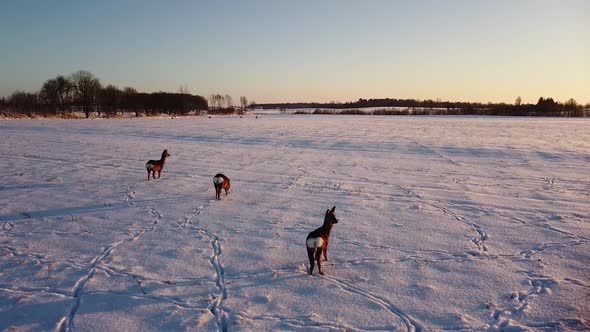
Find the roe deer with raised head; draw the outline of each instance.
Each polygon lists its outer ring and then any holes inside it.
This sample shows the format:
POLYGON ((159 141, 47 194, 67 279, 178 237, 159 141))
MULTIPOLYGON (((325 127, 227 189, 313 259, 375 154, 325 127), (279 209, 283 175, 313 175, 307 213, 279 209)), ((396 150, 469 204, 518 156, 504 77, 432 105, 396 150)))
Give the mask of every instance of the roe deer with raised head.
POLYGON ((310 263, 309 275, 312 275, 314 267, 314 258, 317 263, 319 272, 322 276, 324 274, 321 263, 321 256, 324 255, 324 260, 328 261, 327 254, 331 230, 334 224, 339 223, 334 213, 335 209, 335 205, 331 210, 326 211, 324 222, 321 227, 309 233, 306 239, 306 244, 308 256, 310 263))
POLYGON ((168 150, 164 150, 163 152, 160 160, 150 160, 145 164, 148 175, 148 182, 150 179, 150 171, 152 174, 152 178, 156 180, 155 173, 158 172, 158 178, 160 178, 162 169, 163 169, 165 162, 166 158, 171 156, 170 155, 167 151, 168 150))
POLYGON ((216 193, 216 199, 220 200, 221 190, 224 189, 227 196, 228 192, 228 189, 229 191, 231 186, 230 181, 230 179, 226 176, 223 174, 219 173, 214 176, 213 181, 216 193))

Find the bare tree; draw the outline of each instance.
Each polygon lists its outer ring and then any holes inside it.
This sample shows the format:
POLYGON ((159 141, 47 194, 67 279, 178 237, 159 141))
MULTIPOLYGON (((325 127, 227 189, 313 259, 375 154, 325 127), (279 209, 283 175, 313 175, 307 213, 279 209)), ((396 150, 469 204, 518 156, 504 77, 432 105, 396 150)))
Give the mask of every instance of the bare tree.
POLYGON ((123 89, 123 93, 128 94, 136 94, 138 93, 136 89, 132 87, 124 87, 123 89))
POLYGON ((110 117, 114 115, 121 106, 122 92, 115 85, 110 84, 105 87, 99 90, 98 99, 99 107, 102 108, 106 115, 110 117))
POLYGON ((515 102, 515 106, 520 106, 522 104, 522 100, 520 96, 516 98, 515 102))
POLYGON ((248 103, 248 101, 246 97, 245 96, 241 96, 240 99, 240 103, 242 112, 244 112, 246 107, 247 107, 248 103))
POLYGON ((56 78, 58 96, 62 111, 65 109, 71 100, 71 96, 73 88, 73 86, 70 80, 59 74, 56 78))
POLYGON ((216 96, 213 92, 212 94, 210 94, 208 102, 208 106, 214 108, 215 108, 216 102, 216 96))
POLYGON ((190 92, 187 85, 186 84, 179 86, 178 92, 181 94, 190 94, 190 92))
POLYGON ((571 117, 574 116, 581 116, 581 112, 578 112, 579 108, 577 103, 575 99, 571 98, 565 102, 564 106, 567 116, 571 117))
POLYGON ((58 108, 59 99, 57 89, 57 83, 55 79, 48 79, 43 85, 39 93, 39 97, 41 101, 51 109, 51 111, 56 112, 58 108))
POLYGON ((216 102, 218 109, 221 109, 223 107, 224 101, 224 96, 220 94, 216 94, 215 97, 216 102))
POLYGON ((70 101, 71 97, 72 85, 70 81, 66 78, 60 75, 54 79, 50 79, 46 81, 43 85, 39 94, 40 99, 46 103, 53 111, 65 111, 70 101))
POLYGON ((139 106, 137 101, 137 97, 138 93, 136 89, 132 87, 124 87, 121 93, 121 106, 122 110, 127 112, 134 111, 137 118, 139 115, 139 106))
POLYGON ((30 93, 18 90, 11 94, 8 98, 8 107, 17 113, 30 114, 36 113, 40 109, 38 93, 34 92, 30 93))
POLYGON ((233 107, 233 101, 232 97, 228 94, 227 93, 224 97, 225 103, 228 109, 233 107))
POLYGON ((101 87, 100 81, 91 73, 87 71, 81 70, 71 75, 70 79, 72 83, 74 92, 75 99, 79 106, 81 106, 85 114, 86 118, 89 118, 92 110, 96 102, 97 95, 101 87))
POLYGON ((565 102, 565 106, 568 107, 573 108, 577 107, 577 103, 575 99, 571 98, 569 99, 565 102))

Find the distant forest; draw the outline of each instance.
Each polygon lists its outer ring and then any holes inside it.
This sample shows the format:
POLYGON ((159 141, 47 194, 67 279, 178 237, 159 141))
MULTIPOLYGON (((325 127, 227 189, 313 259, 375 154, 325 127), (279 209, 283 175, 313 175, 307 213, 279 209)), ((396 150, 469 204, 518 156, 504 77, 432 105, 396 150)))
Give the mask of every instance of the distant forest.
MULTIPOLYGON (((207 110, 211 113, 227 114, 235 112, 230 95, 211 94, 213 108, 209 110, 208 102, 203 96, 188 94, 188 89, 181 87, 178 93, 165 92, 145 93, 139 92, 132 87, 119 88, 113 85, 103 86, 98 78, 88 71, 80 70, 68 76, 60 75, 44 82, 40 90, 36 92, 15 91, 7 98, 0 98, 0 115, 9 116, 47 116, 68 117, 73 112, 83 112, 87 119, 94 113, 100 116, 113 117, 120 113, 132 113, 136 116, 167 114, 172 115, 186 115, 193 111, 199 114, 203 110, 207 110)), ((247 101, 246 97, 241 97, 242 108, 237 112, 244 111, 247 101)))
MULTIPOLYGON (((119 88, 111 84, 103 86, 98 78, 88 71, 80 70, 68 76, 61 75, 45 81, 38 92, 16 91, 6 98, 0 98, 0 116, 45 116, 68 117, 73 112, 82 112, 87 119, 93 114, 108 117, 114 117, 122 113, 130 113, 136 116, 148 116, 164 114, 175 115, 201 114, 201 110, 212 114, 230 114, 235 112, 244 113, 246 108, 279 109, 315 109, 312 114, 362 114, 385 115, 482 115, 580 117, 590 116, 590 104, 580 105, 572 98, 562 104, 551 98, 540 98, 536 104, 523 104, 520 97, 515 100, 514 104, 498 103, 480 103, 406 99, 360 99, 354 102, 338 103, 295 103, 249 104, 245 96, 240 97, 240 108, 236 110, 233 105, 233 101, 230 95, 211 94, 208 100, 201 96, 188 93, 188 89, 181 87, 177 93, 167 92, 143 93, 131 87, 119 88), (366 108, 379 108, 367 113, 366 108)), ((295 113, 309 113, 304 110, 295 113)))
MULTIPOLYGON (((363 114, 386 115, 487 115, 510 116, 544 116, 567 117, 579 117, 590 116, 590 103, 584 106, 577 103, 574 99, 570 99, 564 103, 557 102, 552 98, 540 98, 536 104, 523 104, 519 96, 514 104, 498 103, 479 103, 405 99, 360 99, 354 102, 340 103, 288 103, 254 104, 250 106, 265 109, 278 109, 282 110, 293 109, 315 109, 312 114, 363 114), (381 108, 370 112, 362 111, 363 108, 377 108, 381 108)), ((308 113, 303 111, 295 113, 308 113)))

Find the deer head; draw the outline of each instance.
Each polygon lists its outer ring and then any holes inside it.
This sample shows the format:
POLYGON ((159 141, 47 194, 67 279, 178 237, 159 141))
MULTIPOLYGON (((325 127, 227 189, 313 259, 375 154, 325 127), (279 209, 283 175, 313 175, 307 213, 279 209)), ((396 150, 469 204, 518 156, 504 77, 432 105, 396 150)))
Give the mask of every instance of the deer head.
POLYGON ((335 205, 330 211, 330 209, 326 210, 326 213, 324 221, 324 225, 332 225, 338 223, 338 219, 336 217, 334 213, 335 209, 335 205))

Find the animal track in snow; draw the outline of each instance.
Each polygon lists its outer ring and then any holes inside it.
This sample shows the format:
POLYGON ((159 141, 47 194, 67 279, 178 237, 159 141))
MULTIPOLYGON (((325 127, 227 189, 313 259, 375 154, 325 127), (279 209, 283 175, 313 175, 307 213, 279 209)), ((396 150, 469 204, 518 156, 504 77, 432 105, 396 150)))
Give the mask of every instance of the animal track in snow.
MULTIPOLYGON (((101 251, 102 252, 91 261, 87 272, 84 276, 77 280, 72 291, 73 302, 70 307, 69 312, 58 321, 55 330, 58 331, 71 331, 74 327, 74 318, 80 304, 81 293, 84 287, 89 280, 92 279, 101 262, 110 256, 115 248, 124 243, 135 241, 139 236, 147 232, 153 231, 157 227, 153 225, 153 227, 136 232, 126 239, 114 242, 101 251)), ((154 218, 154 225, 162 216, 158 211, 152 208, 149 208, 149 212, 154 218)))
POLYGON ((192 214, 187 216, 183 219, 178 221, 177 223, 179 228, 186 228, 193 223, 193 218, 194 218, 199 215, 214 202, 213 201, 212 199, 205 204, 198 207, 194 209, 192 214))
MULTIPOLYGON (((341 330, 346 331, 353 330, 350 326, 342 325, 336 323, 320 322, 315 319, 314 315, 295 317, 288 317, 280 315, 267 314, 253 315, 249 315, 246 313, 241 314, 235 314, 234 316, 238 318, 238 322, 255 320, 275 322, 289 326, 292 330, 307 330, 311 327, 321 328, 329 330, 341 330)), ((392 329, 392 327, 383 327, 383 330, 392 329)))
POLYGON ((126 191, 126 196, 125 200, 126 202, 129 206, 133 206, 135 205, 134 201, 136 193, 130 186, 126 191))
POLYGON ((488 248, 484 241, 488 239, 488 234, 482 226, 476 223, 468 221, 463 217, 444 207, 437 204, 425 201, 421 196, 415 193, 412 189, 401 186, 397 186, 406 193, 406 195, 413 197, 418 200, 423 204, 430 206, 452 217, 456 220, 460 222, 470 226, 474 229, 477 234, 477 236, 471 240, 476 246, 480 254, 482 254, 489 249, 488 248))
MULTIPOLYGON (((531 287, 531 289, 512 293, 509 296, 509 300, 513 303, 506 309, 494 309, 493 311, 491 316, 494 321, 493 327, 501 330, 506 327, 515 323, 514 319, 529 309, 531 305, 531 299, 542 295, 550 295, 553 288, 559 285, 558 281, 554 278, 533 272, 527 272, 528 276, 525 283, 531 287)), ((495 308, 495 305, 487 305, 491 309, 495 308)))
POLYGON ((332 283, 336 285, 340 288, 351 293, 362 296, 375 303, 376 303, 389 311, 394 315, 398 317, 405 323, 407 331, 418 332, 422 330, 421 326, 414 318, 409 315, 405 313, 386 299, 379 296, 363 290, 351 284, 345 282, 337 278, 325 275, 321 277, 327 280, 332 283))
POLYGON ((556 179, 553 177, 550 178, 546 177, 544 178, 543 179, 544 183, 543 187, 545 190, 549 190, 553 189, 554 184, 556 179))
POLYGON ((289 181, 287 185, 287 189, 290 189, 295 187, 299 185, 301 180, 304 176, 308 174, 308 172, 304 170, 302 166, 298 164, 297 168, 299 171, 301 173, 289 179, 289 181))
POLYGON ((557 249, 571 247, 581 245, 590 242, 586 240, 577 240, 575 241, 560 243, 543 243, 538 245, 533 248, 522 251, 518 254, 523 257, 529 259, 535 254, 542 251, 549 249, 557 249))
POLYGON ((471 241, 476 245, 479 252, 482 253, 488 250, 488 248, 484 241, 488 239, 488 235, 483 227, 475 223, 467 221, 464 217, 460 216, 453 212, 448 209, 438 205, 429 203, 424 203, 438 209, 443 212, 443 213, 452 217, 456 220, 461 222, 472 227, 476 231, 478 235, 474 238, 471 241))
POLYGON ((2 224, 1 229, 4 231, 9 231, 13 229, 14 225, 13 223, 9 222, 5 222, 3 223, 2 224))
MULTIPOLYGON (((381 307, 400 319, 404 324, 407 331, 422 331, 422 326, 414 318, 404 312, 388 300, 378 295, 373 294, 338 278, 327 275, 317 276, 326 281, 347 292, 361 296, 381 307)), ((238 313, 233 315, 241 320, 264 320, 273 321, 290 325, 295 328, 303 328, 311 326, 332 329, 356 330, 359 329, 348 326, 343 326, 333 322, 320 322, 303 317, 287 317, 269 314, 250 316, 244 313, 238 313)), ((307 272, 305 268, 291 265, 278 266, 262 271, 244 272, 231 276, 227 277, 231 279, 247 279, 263 277, 275 277, 283 275, 290 277, 294 275, 304 273, 307 277, 307 272)), ((393 330, 396 326, 388 326, 380 328, 371 327, 366 329, 371 330, 393 330)))
POLYGON ((533 288, 532 293, 537 294, 552 294, 552 288, 558 285, 558 282, 553 278, 534 273, 529 273, 530 277, 529 276, 528 282, 533 288))
POLYGON ((162 217, 161 213, 155 209, 150 207, 148 208, 149 212, 152 216, 152 221, 154 224, 158 224, 158 223, 162 217))
POLYGON ((216 277, 215 283, 219 290, 220 293, 210 296, 211 301, 208 309, 215 315, 219 331, 228 331, 228 315, 222 307, 228 293, 225 282, 225 270, 219 259, 222 252, 222 248, 219 237, 215 234, 207 230, 193 224, 193 218, 199 215, 207 208, 213 204, 214 200, 210 200, 205 204, 194 209, 192 214, 177 223, 179 228, 187 228, 190 226, 195 229, 201 234, 209 238, 212 251, 212 254, 210 258, 210 263, 213 267, 215 271, 216 277))
POLYGON ((211 265, 215 268, 216 274, 216 284, 219 289, 219 293, 214 298, 209 308, 209 309, 216 317, 219 330, 224 332, 228 330, 228 325, 227 321, 228 315, 222 308, 223 302, 227 297, 227 291, 224 274, 225 272, 223 265, 220 263, 219 258, 222 253, 222 248, 218 236, 208 231, 200 229, 200 232, 210 238, 210 243, 213 250, 213 254, 210 260, 211 265))
POLYGON ((90 266, 87 273, 75 283, 72 293, 73 302, 67 315, 61 318, 58 322, 56 327, 56 331, 70 331, 73 329, 74 325, 73 321, 76 313, 79 307, 80 303, 81 292, 86 283, 93 277, 96 270, 96 266, 104 259, 108 257, 112 252, 114 248, 115 248, 126 241, 122 240, 114 243, 105 248, 103 251, 90 262, 90 266))

